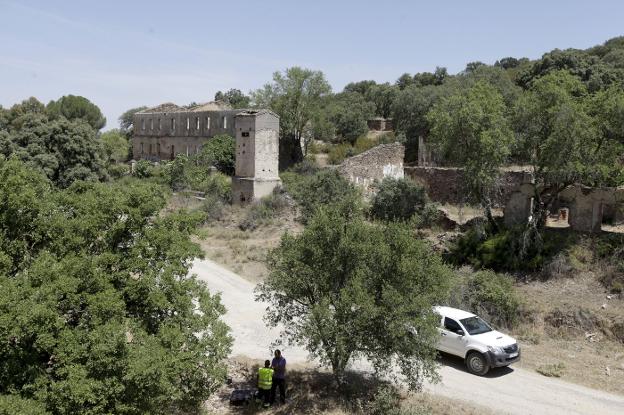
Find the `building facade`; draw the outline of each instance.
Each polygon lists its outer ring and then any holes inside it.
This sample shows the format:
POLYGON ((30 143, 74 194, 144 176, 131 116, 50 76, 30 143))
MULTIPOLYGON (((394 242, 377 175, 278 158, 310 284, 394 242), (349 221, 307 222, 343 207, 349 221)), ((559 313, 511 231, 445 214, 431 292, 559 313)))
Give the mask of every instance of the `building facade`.
POLYGON ((184 108, 171 104, 166 104, 137 113, 133 116, 133 156, 135 160, 146 159, 151 161, 172 160, 179 154, 190 155, 199 153, 203 144, 213 137, 222 134, 235 135, 235 116, 242 110, 234 110, 220 103, 211 103, 190 108, 184 108))
POLYGON ((271 194, 281 183, 278 170, 279 150, 279 117, 274 113, 268 110, 247 110, 236 113, 234 122, 235 128, 236 150, 235 175, 232 179, 232 202, 240 204, 246 203, 271 194))

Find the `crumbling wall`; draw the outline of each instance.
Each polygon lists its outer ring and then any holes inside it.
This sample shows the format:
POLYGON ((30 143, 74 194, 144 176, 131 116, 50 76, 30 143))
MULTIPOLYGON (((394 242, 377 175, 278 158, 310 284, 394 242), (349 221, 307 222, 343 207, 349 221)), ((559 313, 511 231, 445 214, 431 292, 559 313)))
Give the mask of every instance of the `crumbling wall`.
POLYGON ((367 123, 369 130, 374 131, 393 131, 393 120, 390 118, 374 118, 368 120, 367 123))
MULTIPOLYGON (((605 209, 617 212, 621 210, 624 205, 624 188, 593 188, 580 185, 571 185, 559 193, 560 204, 569 205, 569 214, 568 221, 570 229, 581 232, 589 232, 593 233, 601 231, 605 209)), ((507 199, 504 213, 506 226, 527 224, 531 211, 530 207, 533 202, 533 185, 525 183, 515 188, 507 199)))
MULTIPOLYGON (((461 168, 439 167, 417 166, 406 166, 404 169, 405 175, 425 187, 428 195, 432 201, 440 203, 459 204, 471 203, 470 195, 465 188, 464 172, 461 168)), ((526 180, 527 172, 521 171, 502 171, 499 180, 498 193, 494 200, 495 206, 503 206, 512 191, 526 180)))
POLYGON ((400 178, 404 178, 404 170, 403 163, 405 147, 399 143, 391 143, 389 144, 382 144, 358 155, 348 158, 342 164, 337 167, 337 171, 343 176, 355 184, 363 189, 365 193, 371 191, 374 183, 382 180, 386 177, 400 178))

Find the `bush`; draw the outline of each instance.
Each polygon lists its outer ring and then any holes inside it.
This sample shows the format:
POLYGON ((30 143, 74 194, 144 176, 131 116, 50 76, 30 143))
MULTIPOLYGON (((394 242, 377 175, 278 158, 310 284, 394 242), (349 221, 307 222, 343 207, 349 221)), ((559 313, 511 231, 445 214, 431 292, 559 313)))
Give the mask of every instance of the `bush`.
POLYGON ((557 363, 555 364, 546 364, 541 366, 536 369, 536 371, 544 376, 549 377, 560 377, 563 375, 566 368, 564 363, 557 363))
POLYGON ((130 172, 129 166, 125 164, 112 164, 108 166, 107 170, 110 177, 114 179, 118 179, 129 174, 130 172))
POLYGON ((457 264, 469 263, 478 268, 488 268, 497 271, 540 271, 547 262, 558 253, 564 251, 575 242, 578 237, 575 233, 563 232, 547 229, 541 232, 541 236, 534 232, 519 228, 505 229, 493 234, 489 225, 479 225, 469 230, 451 246, 450 260, 457 264))
POLYGON ((218 172, 214 172, 206 177, 198 186, 196 190, 205 192, 206 196, 213 195, 225 203, 231 203, 231 179, 230 177, 218 172))
POLYGON ((188 187, 187 173, 186 170, 187 169, 188 157, 181 155, 177 155, 175 159, 165 164, 163 172, 163 177, 172 190, 176 191, 184 189, 188 187))
POLYGON ((312 175, 318 172, 320 168, 314 160, 309 158, 305 158, 302 162, 296 164, 290 167, 289 171, 302 175, 312 175))
POLYGON ((348 181, 333 170, 322 170, 311 176, 294 175, 294 174, 283 176, 286 189, 299 205, 301 215, 300 219, 304 224, 311 217, 319 206, 327 205, 331 203, 352 200, 355 204, 359 204, 360 195, 358 190, 348 181))
POLYGON ((278 191, 274 191, 271 195, 265 196, 258 201, 253 203, 249 206, 249 210, 246 216, 239 225, 239 228, 244 231, 252 231, 263 225, 267 225, 271 223, 273 219, 277 216, 288 206, 288 202, 284 194, 278 191))
POLYGON ((328 154, 328 163, 332 165, 337 165, 341 163, 348 157, 350 157, 356 154, 355 149, 350 144, 346 143, 342 143, 333 146, 330 150, 328 154))
POLYGON ((386 385, 379 388, 375 394, 372 401, 368 405, 365 412, 370 415, 431 415, 431 411, 427 408, 412 406, 402 407, 400 394, 396 388, 390 385, 386 385))
POLYGON ((224 134, 213 137, 202 146, 201 154, 197 156, 204 162, 202 164, 206 165, 210 164, 213 165, 222 173, 230 176, 234 174, 235 166, 235 138, 224 134))
POLYGON ((450 301, 452 306, 469 310, 495 325, 510 328, 517 322, 517 318, 520 307, 520 301, 514 289, 512 277, 487 270, 474 273, 461 273, 455 288, 452 292, 450 301))
POLYGON ((378 145, 379 144, 377 140, 369 138, 365 135, 358 137, 354 144, 354 150, 356 154, 359 154, 368 150, 378 145))
POLYGON ((18 395, 8 394, 10 395, 0 395, 0 415, 45 415, 50 414, 46 410, 43 404, 34 400, 22 398, 18 395))
POLYGON ((409 179, 402 179, 386 178, 377 186, 377 191, 372 201, 370 213, 373 218, 387 221, 408 220, 416 213, 423 210, 427 202, 427 196, 423 187, 418 185, 409 179))
POLYGON ((212 194, 207 194, 202 204, 201 208, 206 214, 206 222, 210 223, 211 222, 219 220, 223 217, 224 203, 222 199, 218 195, 212 194))
POLYGON ((154 169, 152 163, 147 160, 139 160, 135 165, 133 170, 132 175, 138 178, 147 178, 152 176, 154 169))

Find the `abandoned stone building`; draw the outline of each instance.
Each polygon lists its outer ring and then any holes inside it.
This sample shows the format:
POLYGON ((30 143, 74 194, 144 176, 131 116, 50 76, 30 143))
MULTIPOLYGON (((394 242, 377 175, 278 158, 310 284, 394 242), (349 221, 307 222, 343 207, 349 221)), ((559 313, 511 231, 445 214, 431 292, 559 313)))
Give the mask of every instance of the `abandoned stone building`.
MULTIPOLYGON (((387 177, 399 178, 407 177, 420 184, 425 188, 431 201, 443 204, 460 205, 475 203, 469 197, 469 192, 464 188, 465 179, 463 170, 459 168, 415 165, 404 165, 403 161, 405 152, 403 145, 396 143, 380 145, 358 155, 347 159, 337 168, 338 172, 363 190, 365 195, 370 196, 375 190, 375 184, 387 177)), ((619 231, 607 227, 624 225, 624 187, 614 188, 592 188, 579 185, 571 185, 561 192, 551 210, 551 217, 556 219, 549 226, 568 227, 572 230, 582 232, 599 232, 603 230, 619 231)), ((528 224, 532 209, 534 187, 532 183, 533 177, 528 170, 520 168, 513 169, 508 168, 501 171, 498 194, 493 200, 495 207, 504 210, 504 222, 509 226, 528 224)))
POLYGON ((172 160, 180 154, 189 156, 200 152, 202 146, 214 136, 225 134, 235 137, 236 152, 235 157, 235 175, 232 179, 232 199, 234 203, 244 203, 253 201, 269 194, 281 183, 278 171, 279 149, 279 116, 268 110, 235 110, 222 103, 214 102, 187 108, 179 107, 174 104, 165 104, 134 114, 133 158, 137 160, 144 159, 152 161, 172 160))
POLYGON ((371 119, 367 120, 368 129, 372 131, 393 131, 393 120, 390 118, 376 117, 371 119))
POLYGON ((236 145, 235 175, 232 180, 232 198, 234 203, 245 203, 262 197, 271 194, 273 190, 281 184, 278 171, 279 147, 279 117, 274 113, 268 110, 244 110, 237 113, 234 118, 236 145))
POLYGON ((135 114, 133 118, 134 134, 132 142, 133 150, 133 156, 135 160, 146 159, 151 161, 172 160, 177 154, 191 155, 199 152, 203 144, 216 135, 227 134, 233 137, 235 133, 235 116, 242 110, 235 110, 222 102, 213 102, 188 108, 169 103, 145 110, 135 114))

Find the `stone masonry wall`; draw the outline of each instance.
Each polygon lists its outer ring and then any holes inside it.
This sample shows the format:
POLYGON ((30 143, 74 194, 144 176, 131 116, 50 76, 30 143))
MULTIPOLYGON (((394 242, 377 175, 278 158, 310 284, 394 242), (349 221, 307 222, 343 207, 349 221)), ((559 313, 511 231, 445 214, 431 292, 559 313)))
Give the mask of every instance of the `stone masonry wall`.
POLYGON ((342 164, 337 167, 339 173, 363 189, 365 193, 370 192, 372 186, 376 181, 380 181, 385 177, 403 178, 404 174, 403 168, 404 150, 404 146, 399 143, 392 143, 388 144, 382 144, 360 154, 347 159, 342 164))
MULTIPOLYGON (((430 199, 435 202, 442 203, 457 204, 470 203, 469 195, 464 186, 463 170, 458 168, 413 166, 407 166, 404 168, 405 176, 424 186, 430 199)), ((509 195, 515 188, 524 182, 527 173, 522 171, 506 171, 501 174, 500 183, 500 193, 495 201, 495 205, 499 206, 503 206, 509 195)))

